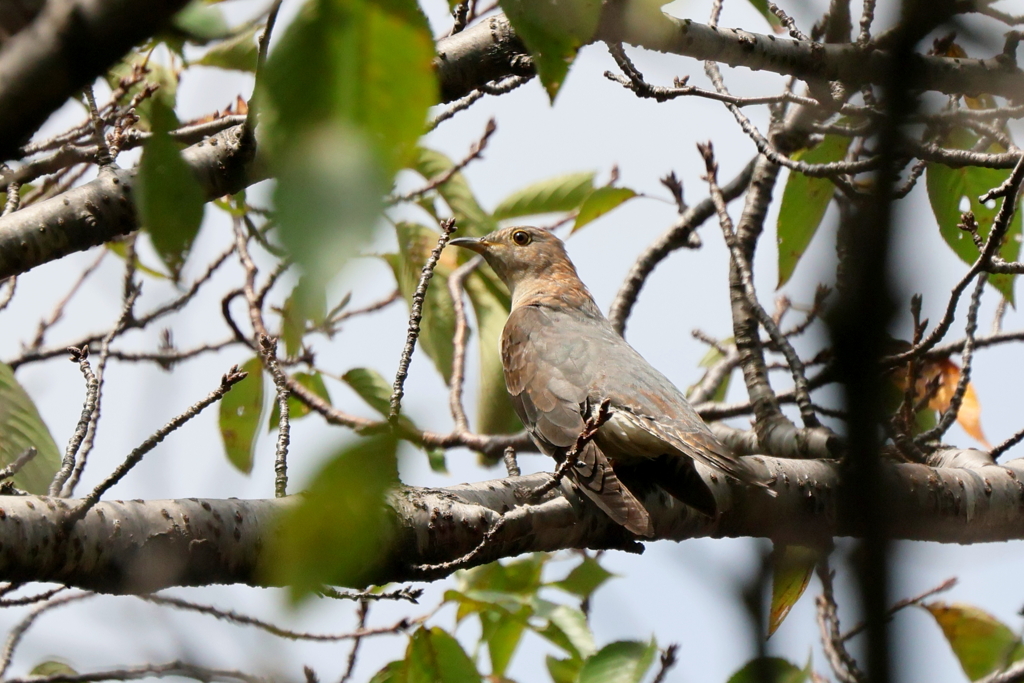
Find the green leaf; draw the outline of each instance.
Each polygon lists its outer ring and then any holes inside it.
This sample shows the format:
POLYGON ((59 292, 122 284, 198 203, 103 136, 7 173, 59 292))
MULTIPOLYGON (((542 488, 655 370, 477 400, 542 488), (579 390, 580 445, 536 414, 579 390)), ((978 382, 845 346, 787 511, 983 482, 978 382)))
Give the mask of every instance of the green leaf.
POLYGON ((49 660, 36 665, 30 672, 30 676, 77 676, 80 674, 67 664, 63 662, 54 660, 49 660))
MULTIPOLYGON (((699 363, 699 367, 707 369, 712 367, 724 358, 724 355, 719 351, 717 347, 711 346, 699 363)), ((732 372, 725 377, 709 400, 714 401, 724 401, 727 395, 732 376, 732 372)), ((686 393, 688 399, 700 383, 688 387, 686 393)), ((723 339, 723 344, 729 344, 733 343, 733 338, 723 339)))
POLYGON ((595 34, 600 16, 601 0, 563 0, 557 3, 547 2, 543 0, 500 0, 500 4, 517 35, 522 38, 534 61, 539 76, 552 102, 557 94, 580 47, 589 42, 595 34))
MULTIPOLYGON (((298 372, 291 375, 294 379, 328 403, 332 402, 322 376, 319 372, 310 373, 298 372)), ((293 421, 308 415, 311 411, 309 407, 293 395, 289 395, 288 399, 289 413, 289 420, 293 421)), ((280 410, 279 405, 275 397, 272 407, 267 431, 272 431, 278 427, 280 422, 280 410)))
POLYGON ((506 289, 488 267, 476 270, 465 282, 465 290, 473 306, 479 339, 480 369, 476 431, 483 434, 499 434, 514 433, 522 430, 522 424, 515 412, 506 388, 500 350, 501 335, 510 310, 510 298, 506 289))
POLYGON ((191 169, 182 157, 178 145, 167 133, 174 125, 174 114, 156 101, 153 110, 153 136, 145 143, 139 164, 137 199, 140 222, 150 237, 154 247, 176 282, 203 220, 205 197, 191 169))
MULTIPOLYGON (((497 228, 497 223, 478 203, 462 173, 458 171, 436 189, 438 193, 448 206, 456 220, 459 235, 481 236, 489 233, 497 228)), ((452 161, 440 152, 419 147, 412 168, 428 181, 447 173, 454 165, 452 161)))
POLYGON ((616 208, 627 201, 637 196, 636 192, 629 188, 601 187, 596 189, 583 201, 572 230, 574 232, 596 219, 616 208))
POLYGON ((984 677, 1024 657, 1024 648, 1018 635, 994 617, 981 609, 968 605, 946 603, 938 601, 922 605, 936 620, 968 678, 973 681, 984 677))
POLYGON ((291 24, 267 62, 265 88, 269 103, 266 121, 273 155, 278 158, 292 150, 305 148, 302 139, 329 123, 340 124, 364 137, 381 163, 386 187, 392 175, 415 156, 415 144, 424 131, 428 108, 438 101, 438 90, 432 64, 436 51, 427 20, 413 0, 310 0, 291 24))
POLYGON ((593 636, 584 613, 579 609, 537 598, 533 599, 533 610, 536 617, 542 620, 542 626, 533 628, 537 633, 564 650, 572 656, 586 658, 593 654, 596 650, 593 636))
POLYGON ((365 402, 382 415, 387 416, 390 410, 390 398, 392 391, 391 385, 376 370, 364 368, 355 368, 345 373, 342 378, 365 402))
POLYGON ((728 683, 804 683, 810 679, 810 665, 802 669, 788 661, 777 657, 764 657, 751 660, 729 678, 728 683))
MULTIPOLYGON (((354 368, 345 373, 342 378, 369 406, 386 418, 390 412, 390 400, 393 387, 382 375, 375 370, 367 368, 354 368)), ((423 448, 427 453, 430 464, 433 470, 439 463, 442 468, 444 464, 444 451, 440 450, 440 457, 429 449, 423 448)), ((406 415, 399 415, 399 425, 402 431, 406 433, 417 431, 414 423, 406 415)))
POLYGON ((584 557, 583 561, 572 570, 566 578, 551 584, 557 587, 583 598, 587 598, 606 581, 614 575, 602 567, 596 559, 588 556, 584 557))
MULTIPOLYGON (((168 276, 161 272, 144 264, 136 252, 135 257, 135 268, 139 271, 159 280, 167 280, 168 276)), ((123 260, 126 260, 128 256, 128 251, 126 242, 121 240, 114 240, 105 244, 106 248, 112 253, 123 260)))
POLYGON ((310 297, 310 302, 301 305, 307 310, 314 309, 330 281, 369 238, 380 211, 382 193, 386 183, 365 135, 352 128, 339 124, 325 126, 315 131, 306 131, 295 139, 291 154, 277 160, 278 182, 275 192, 281 242, 301 267, 306 282, 301 292, 310 297))
POLYGON ((764 17, 775 32, 779 33, 785 30, 779 18, 769 10, 768 4, 768 0, 748 0, 753 7, 764 17))
POLYGON ((395 530, 385 504, 385 493, 397 483, 396 440, 389 432, 359 440, 338 452, 317 475, 297 506, 287 512, 271 542, 271 550, 262 569, 272 582, 289 585, 292 599, 297 600, 325 584, 361 587, 367 585, 379 572, 379 564, 385 558, 395 530))
POLYGON ((302 342, 309 325, 315 326, 322 323, 326 315, 326 293, 323 287, 319 287, 312 283, 308 277, 302 277, 285 302, 280 310, 282 331, 281 335, 284 342, 286 353, 290 356, 297 356, 302 348, 302 342))
POLYGON ((801 597, 820 558, 819 551, 810 548, 792 545, 777 545, 772 555, 773 584, 767 636, 770 637, 779 627, 793 606, 801 597))
POLYGON ((421 627, 411 636, 407 655, 408 679, 409 683, 467 683, 478 682, 482 680, 473 662, 455 638, 438 627, 427 628, 421 627))
POLYGON ((172 27, 191 43, 202 44, 230 35, 231 31, 220 8, 207 3, 203 0, 193 0, 172 18, 172 27))
POLYGON ((505 562, 496 562, 471 569, 457 572, 456 576, 458 590, 465 592, 472 591, 497 591, 525 595, 534 595, 540 587, 542 570, 550 557, 547 553, 534 553, 525 557, 505 562))
MULTIPOLYGON (((965 263, 973 264, 979 256, 979 252, 969 234, 957 228, 961 216, 960 203, 966 198, 978 222, 979 232, 983 239, 987 237, 1003 199, 997 200, 991 208, 979 203, 978 198, 990 189, 1000 185, 1012 171, 977 167, 951 168, 938 163, 928 163, 926 167, 926 184, 931 205, 944 240, 965 263)), ((998 254, 1008 261, 1016 261, 1020 253, 1021 243, 1022 212, 1018 209, 998 254)), ((977 141, 976 135, 962 129, 957 129, 943 142, 943 146, 955 149, 971 149, 977 141)), ((989 275, 989 282, 1012 304, 1014 300, 1013 284, 1015 275, 989 275)), ((1000 146, 987 151, 1005 151, 1000 146)))
POLYGON ((316 287, 324 287, 368 236, 380 213, 382 193, 391 185, 395 172, 414 158, 416 142, 424 131, 427 111, 437 100, 437 83, 433 70, 434 44, 425 18, 413 0, 310 0, 292 23, 269 58, 259 93, 266 97, 264 114, 270 158, 278 179, 275 199, 279 215, 281 239, 316 287))
POLYGON ((52 480, 61 465, 62 457, 50 433, 32 400, 15 378, 13 370, 6 364, 0 362, 0 468, 12 463, 30 447, 34 447, 38 454, 11 478, 17 487, 36 495, 45 495, 52 480))
MULTIPOLYGON (((436 368, 446 382, 450 381, 454 351, 453 342, 455 319, 453 304, 447 285, 447 278, 458 265, 455 250, 446 250, 442 254, 430 283, 423 303, 419 342, 423 350, 433 361, 436 368)), ((391 267, 399 288, 410 307, 423 267, 438 242, 439 233, 423 225, 401 221, 395 224, 399 248, 398 254, 386 255, 385 258, 391 267)))
POLYGON ((219 412, 219 429, 229 461, 239 470, 247 474, 252 470, 255 447, 264 403, 264 381, 262 364, 258 358, 252 358, 240 367, 248 373, 247 377, 232 388, 220 401, 219 412))
POLYGON ((407 683, 409 679, 408 674, 408 667, 405 660, 399 660, 388 663, 370 679, 369 683, 407 683))
POLYGON ((258 48, 256 38, 259 27, 254 26, 213 45, 195 64, 223 69, 255 72, 258 56, 258 48))
POLYGON ((633 641, 618 641, 607 645, 584 662, 578 678, 579 683, 640 683, 649 669, 657 652, 657 646, 654 638, 648 643, 633 641))
POLYGON ((559 659, 547 654, 545 661, 553 683, 576 683, 578 679, 580 671, 583 665, 583 661, 578 658, 559 659))
POLYGON ((555 212, 570 211, 580 207, 593 191, 594 172, 587 172, 560 176, 535 183, 515 192, 498 204, 492 216, 497 220, 555 212))
POLYGON ((441 448, 425 448, 428 458, 428 463, 432 471, 441 474, 448 474, 446 459, 446 451, 441 448))
POLYGON ((503 676, 527 626, 526 621, 528 610, 524 609, 517 615, 513 615, 503 610, 490 610, 480 613, 480 617, 482 629, 482 638, 487 644, 493 676, 503 676))
MULTIPOLYGON (((783 286, 790 278, 796 266, 820 225, 835 190, 834 184, 828 178, 813 178, 791 170, 784 191, 777 224, 779 287, 783 286)), ((851 138, 837 135, 828 135, 814 148, 796 153, 792 157, 814 165, 844 160, 851 138)))

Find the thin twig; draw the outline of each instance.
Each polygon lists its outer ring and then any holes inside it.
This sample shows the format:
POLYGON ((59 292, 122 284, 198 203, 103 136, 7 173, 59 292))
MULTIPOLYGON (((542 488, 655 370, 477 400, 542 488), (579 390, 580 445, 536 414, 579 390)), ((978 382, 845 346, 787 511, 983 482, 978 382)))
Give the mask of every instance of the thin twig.
POLYGON ((397 426, 404 390, 404 384, 407 377, 410 363, 420 331, 423 303, 429 283, 441 254, 456 227, 454 217, 441 222, 441 234, 435 247, 423 267, 420 279, 411 301, 407 338, 393 385, 388 422, 397 426))
POLYGON ((451 273, 448 279, 448 287, 455 314, 455 326, 453 338, 453 354, 449 403, 456 430, 469 431, 469 424, 463 403, 463 397, 466 351, 469 329, 463 291, 466 279, 483 261, 482 256, 477 255, 451 273))
POLYGON ((940 417, 935 427, 922 433, 915 438, 915 443, 922 444, 939 439, 950 428, 957 417, 970 380, 974 347, 974 338, 977 327, 981 299, 987 279, 987 273, 982 273, 979 277, 973 293, 968 311, 965 335, 966 341, 962 357, 962 365, 958 382, 947 408, 940 417))
POLYGON ((823 563, 818 566, 817 574, 822 584, 822 593, 816 600, 818 622, 824 651, 834 673, 841 683, 865 683, 867 679, 845 647, 841 635, 832 583, 832 573, 827 564, 823 563))
POLYGON ((521 471, 517 459, 517 453, 515 447, 509 446, 504 450, 503 457, 503 461, 505 465, 508 477, 516 477, 521 476, 521 471))
POLYGON ((8 669, 15 651, 27 631, 42 614, 55 608, 74 602, 91 597, 96 594, 89 592, 54 598, 40 605, 31 611, 10 630, 0 657, 0 677, 4 676, 8 669))
POLYGON ((25 606, 47 600, 69 588, 66 586, 59 586, 59 587, 47 590, 37 594, 20 598, 0 599, 0 608, 25 606))
POLYGON ((100 354, 95 373, 95 399, 85 436, 77 453, 73 470, 59 492, 62 497, 69 497, 73 494, 83 472, 94 444, 101 415, 103 391, 106 365, 109 359, 110 344, 124 329, 133 316, 134 303, 141 294, 141 284, 136 285, 133 281, 135 270, 134 248, 129 250, 124 280, 123 303, 121 313, 116 323, 101 343, 100 354))
MULTIPOLYGON (((614 328, 620 335, 624 335, 626 322, 636 302, 642 288, 657 265, 674 251, 682 247, 699 246, 700 242, 694 231, 717 212, 713 199, 709 197, 688 209, 671 228, 645 249, 632 266, 610 307, 608 318, 614 328)), ((743 194, 750 182, 756 160, 755 156, 737 176, 721 189, 723 198, 728 203, 743 194)))
POLYGON ((698 147, 705 161, 707 172, 706 179, 708 183, 711 196, 715 203, 724 237, 734 262, 739 271, 751 312, 769 335, 775 345, 785 357, 792 373, 797 404, 805 427, 819 427, 820 423, 815 414, 806 377, 806 370, 801 360, 786 337, 782 334, 775 322, 759 303, 748 263, 739 244, 720 189, 717 183, 717 166, 712 146, 709 142, 698 147))
POLYGON ((496 128, 496 120, 492 117, 486 125, 483 135, 472 145, 468 154, 460 161, 434 178, 429 179, 425 186, 401 195, 394 195, 385 199, 387 205, 410 201, 427 193, 448 182, 455 174, 460 172, 471 162, 480 158, 496 128))
POLYGON ((322 596, 334 599, 358 601, 366 600, 371 601, 404 601, 418 604, 418 599, 423 595, 423 589, 419 588, 404 587, 396 590, 382 592, 364 591, 342 591, 329 587, 322 587, 317 593, 322 596))
POLYGON ((259 348, 265 366, 274 380, 279 413, 278 434, 274 465, 275 477, 275 497, 286 497, 288 477, 287 472, 287 460, 290 437, 290 416, 289 399, 290 393, 285 373, 280 368, 277 357, 277 340, 262 334, 259 339, 259 348))
MULTIPOLYGON (((899 601, 889 609, 886 616, 890 619, 898 612, 910 606, 916 605, 925 600, 935 595, 949 590, 957 584, 957 578, 951 577, 938 585, 912 598, 906 598, 899 601)), ((865 623, 861 623, 851 629, 846 633, 840 636, 840 642, 845 642, 866 630, 867 626, 865 623)))
POLYGON ((11 276, 0 281, 0 287, 4 287, 8 288, 3 297, 0 297, 0 311, 5 310, 12 300, 16 291, 17 283, 17 276, 11 276))
POLYGON ((89 423, 94 412, 98 396, 98 384, 96 376, 88 360, 89 352, 89 347, 85 346, 81 348, 69 347, 66 351, 71 354, 70 361, 77 363, 86 381, 86 395, 77 425, 67 445, 60 470, 56 473, 50 485, 48 492, 50 496, 59 496, 61 490, 73 471, 77 454, 88 429, 89 423))
POLYGON ((907 351, 882 358, 883 365, 889 367, 905 362, 911 358, 922 355, 934 347, 947 333, 955 317, 955 313, 960 297, 967 286, 978 274, 988 269, 999 249, 1010 224, 1015 208, 1017 194, 1024 179, 1024 154, 1022 154, 1009 177, 998 189, 1003 188, 1003 202, 990 230, 980 255, 968 271, 953 289, 944 314, 938 325, 931 331, 927 337, 907 351))
POLYGON ((62 318, 65 308, 84 283, 100 265, 109 251, 104 248, 100 252, 97 258, 82 272, 68 291, 55 307, 48 318, 40 321, 36 335, 29 348, 34 349, 40 348, 43 344, 46 332, 62 318))
POLYGON ((592 414, 585 423, 584 428, 578 436, 573 446, 568 449, 563 460, 555 470, 551 478, 546 483, 528 492, 528 497, 533 500, 538 500, 556 487, 575 464, 579 455, 586 446, 596 435, 602 425, 611 417, 610 406, 610 399, 606 398, 600 403, 597 412, 592 414))
MULTIPOLYGON (((282 2, 282 0, 275 0, 269 11, 265 28, 259 40, 256 69, 254 76, 257 82, 261 82, 264 74, 266 61, 271 37, 282 2)), ((258 120, 258 108, 254 99, 250 98, 242 131, 242 139, 253 140, 258 120)))
POLYGON ((660 668, 655 678, 651 683, 663 683, 668 673, 677 663, 677 653, 680 645, 672 643, 668 645, 665 650, 660 653, 660 668))
POLYGON ((1008 450, 1023 440, 1024 440, 1024 429, 1021 429, 1012 436, 996 446, 990 452, 990 456, 995 460, 1008 450))
POLYGON ((103 494, 116 484, 155 447, 168 435, 179 428, 197 415, 208 406, 218 401, 236 384, 246 377, 247 373, 242 371, 236 366, 232 366, 228 373, 222 376, 220 385, 206 397, 191 406, 158 430, 130 453, 123 463, 117 467, 114 471, 74 508, 67 515, 67 524, 72 525, 84 516, 99 500, 103 494))
POLYGON ((466 565, 479 555, 503 527, 508 519, 505 515, 501 515, 488 529, 477 546, 464 555, 454 560, 437 564, 430 564, 418 565, 417 569, 425 573, 441 572, 450 573, 452 570, 460 568, 466 565))
POLYGON ((83 89, 83 96, 87 105, 90 120, 93 126, 95 138, 98 150, 95 159, 96 163, 100 166, 106 166, 112 164, 114 160, 107 142, 104 127, 104 123, 100 116, 96 104, 93 89, 91 85, 83 89))
POLYGON ((190 678, 205 683, 221 682, 226 683, 272 683, 271 679, 256 676, 237 670, 212 668, 178 660, 163 664, 146 664, 135 667, 130 667, 79 674, 60 673, 42 676, 34 675, 6 679, 5 683, 95 683, 112 680, 123 681, 157 678, 190 678))
POLYGON ((38 452, 35 447, 29 447, 23 452, 12 462, 1 470, 0 468, 0 480, 8 479, 16 474, 29 462, 37 456, 38 452))
MULTIPOLYGON (((157 605, 200 613, 239 626, 250 626, 284 639, 299 641, 326 642, 334 642, 346 640, 355 640, 368 636, 398 633, 409 627, 411 621, 404 619, 391 626, 368 629, 361 623, 357 629, 349 633, 325 634, 302 632, 281 628, 269 622, 235 612, 164 595, 147 594, 138 596, 141 600, 157 605)), ((367 602, 365 598, 361 602, 367 602)))
MULTIPOLYGON (((362 636, 358 635, 353 641, 352 647, 347 660, 346 669, 339 682, 344 683, 350 679, 354 671, 359 649, 362 642, 362 636)), ((370 604, 367 600, 362 600, 359 605, 358 612, 358 623, 357 630, 361 631, 365 629, 370 604)))

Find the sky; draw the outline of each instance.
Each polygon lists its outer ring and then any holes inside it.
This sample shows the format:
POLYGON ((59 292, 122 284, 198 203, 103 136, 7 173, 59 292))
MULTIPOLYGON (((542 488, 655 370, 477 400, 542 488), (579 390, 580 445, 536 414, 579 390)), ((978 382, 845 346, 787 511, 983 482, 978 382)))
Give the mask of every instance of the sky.
MULTIPOLYGON (((618 166, 622 185, 650 194, 595 221, 568 240, 569 253, 599 304, 606 309, 638 253, 673 223, 676 209, 657 180, 672 170, 682 179, 690 203, 707 196, 696 142, 714 140, 723 180, 731 178, 756 151, 723 106, 693 97, 662 104, 638 98, 601 75, 615 65, 602 45, 584 47, 553 107, 536 80, 501 98, 486 98, 429 134, 424 144, 461 159, 493 116, 499 127, 482 158, 465 173, 485 208, 533 181, 573 171, 596 171, 601 182, 618 166)), ((723 681, 755 652, 747 613, 737 595, 754 579, 768 543, 754 538, 649 543, 643 556, 609 551, 601 562, 618 576, 594 595, 591 615, 598 646, 624 638, 680 643, 680 663, 667 680, 694 683, 723 681)), ((56 654, 80 670, 186 657, 205 663, 300 679, 302 663, 334 681, 344 669, 349 646, 283 642, 258 632, 145 605, 130 598, 98 597, 41 618, 20 648, 12 673, 20 674, 56 654)), ((702 250, 676 252, 657 269, 646 285, 627 328, 627 338, 653 364, 683 388, 696 381, 705 347, 690 335, 695 328, 720 339, 731 336, 727 284, 728 256, 716 224, 701 228, 702 250)), ((212 389, 229 366, 248 357, 238 348, 185 364, 172 373, 111 362, 97 446, 81 490, 94 484, 152 431, 212 389)), ((172 435, 109 494, 115 498, 241 497, 272 497, 274 439, 262 437, 252 476, 241 475, 227 463, 217 431, 215 408, 172 435)), ((955 575, 960 584, 941 599, 976 604, 1019 631, 1024 594, 1015 580, 1024 569, 1024 545, 1018 542, 963 547, 928 543, 896 544, 893 599, 915 595, 955 575)), ((904 308, 910 292, 924 292, 924 316, 938 320, 952 284, 967 270, 939 237, 922 185, 899 208, 893 253, 904 255, 893 268, 904 308)), ((350 322, 334 341, 315 344, 319 364, 339 374, 352 367, 372 367, 391 377, 404 341, 406 311, 401 305, 350 322)), ((325 601, 292 612, 281 591, 231 586, 167 591, 309 631, 344 632, 355 624, 351 607, 325 601)), ((33 334, 41 311, 49 311, 95 254, 71 255, 19 278, 19 294, 0 318, 0 359, 10 358, 33 334)), ((1024 418, 1013 390, 1024 380, 1018 349, 1006 346, 977 354, 974 378, 987 437, 996 444, 1019 429, 1024 418)), ((960 682, 965 678, 929 614, 912 608, 893 620, 898 681, 960 682)), ((776 250, 773 243, 776 203, 757 253, 754 278, 766 306, 780 293, 808 305, 817 282, 828 281, 834 268, 835 212, 831 210, 789 284, 776 293, 776 250)), ((81 408, 82 382, 74 363, 58 361, 22 368, 17 376, 34 398, 59 445, 67 442, 81 408)), ((121 268, 110 255, 48 338, 54 345, 111 325, 120 307, 121 268)), ((194 69, 179 86, 180 117, 199 116, 251 93, 251 78, 213 69, 194 69)), ((768 651, 828 673, 815 626, 813 598, 820 588, 815 580, 768 646, 768 651)), ((295 492, 349 435, 312 417, 293 424, 290 487, 295 492)), ((362 258, 352 260, 336 284, 336 294, 351 290, 355 307, 379 299, 394 288, 389 269, 374 254, 392 249, 393 238, 381 230, 362 258)), ((440 431, 450 427, 442 380, 425 355, 416 355, 403 404, 417 424, 440 431)), ((461 449, 448 453, 449 476, 432 473, 421 453, 409 448, 403 451, 401 477, 406 484, 440 486, 500 477, 504 471, 477 467, 475 454, 461 449)), ((220 326, 220 293, 238 281, 239 269, 231 265, 189 312, 170 323, 179 349, 211 339, 210 328, 220 326)), ((669 86, 674 76, 690 75, 692 84, 706 85, 702 65, 692 59, 627 50, 650 82, 669 86)), ((211 206, 185 275, 194 277, 230 240, 230 224, 211 206)), ((354 680, 363 681, 405 649, 402 636, 387 636, 365 642, 354 680)), ((553 652, 539 638, 524 641, 509 674, 519 681, 547 680, 541 652, 553 652)), ((433 611, 449 581, 429 585, 419 608, 383 604, 371 611, 371 626, 433 611)), ((784 80, 772 74, 722 69, 734 93, 752 95, 777 93, 784 80)), ((851 543, 840 540, 835 556, 841 616, 848 627, 857 621, 845 558, 851 543)), ((727 1, 721 24, 766 33, 767 24, 745 1, 727 1)), ((146 279, 141 306, 144 310, 174 295, 172 285, 146 279)), ((361 414, 372 415, 356 396, 335 382, 329 386, 336 406, 361 414)), ((704 22, 711 3, 679 0, 667 10, 704 22)), ((806 31, 821 3, 790 2, 784 5, 806 31)), ((72 103, 56 115, 45 130, 55 132, 81 120, 82 110, 72 103)), ((159 329, 125 336, 123 348, 155 348, 159 329)), ((253 16, 263 4, 230 2, 223 5, 234 22, 253 16)), ((522 457, 524 471, 548 470, 552 463, 538 456, 522 457)), ((428 7, 437 34, 442 32, 444 3, 432 1, 428 7)), ((990 294, 981 308, 982 329, 987 329, 996 305, 990 294)), ((0 611, 0 629, 6 633, 23 612, 0 611)), ((454 618, 450 607, 434 614, 433 622, 450 628, 454 618)), ((948 440, 966 447, 974 442, 955 426, 948 440)), ((251 201, 270 201, 267 183, 249 192, 251 201)), ((767 112, 751 108, 746 112, 763 130, 767 112)), ((1022 315, 1010 310, 1005 329, 1021 328, 1022 315)), ((822 329, 814 327, 803 350, 821 342, 822 329)), ((567 557, 551 569, 553 578, 573 565, 567 557)), ((745 392, 736 379, 729 398, 740 401, 745 392)), ((283 22, 299 7, 290 0, 284 5, 283 22)), ((471 624, 458 632, 470 644, 474 634, 471 624)), ((126 152, 118 162, 130 166, 136 155, 126 152)), ((475 350, 471 350, 469 376, 474 377, 475 350)), ((905 319, 893 331, 906 334, 905 319)))

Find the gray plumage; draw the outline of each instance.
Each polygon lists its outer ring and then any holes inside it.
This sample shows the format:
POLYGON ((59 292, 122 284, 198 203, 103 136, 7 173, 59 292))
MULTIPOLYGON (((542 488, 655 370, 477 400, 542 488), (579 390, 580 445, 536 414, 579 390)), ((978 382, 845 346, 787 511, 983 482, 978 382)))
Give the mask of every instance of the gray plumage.
POLYGON ((540 229, 519 227, 502 229, 482 238, 453 240, 453 244, 480 252, 512 291, 512 309, 504 329, 501 349, 507 387, 518 415, 541 450, 561 461, 602 401, 609 399, 610 416, 583 450, 570 474, 580 489, 616 521, 640 536, 654 534, 649 515, 630 490, 657 484, 677 498, 712 516, 717 512, 715 497, 694 468, 694 460, 729 476, 750 481, 747 469, 719 443, 679 390, 614 331, 578 277, 559 239, 540 229))

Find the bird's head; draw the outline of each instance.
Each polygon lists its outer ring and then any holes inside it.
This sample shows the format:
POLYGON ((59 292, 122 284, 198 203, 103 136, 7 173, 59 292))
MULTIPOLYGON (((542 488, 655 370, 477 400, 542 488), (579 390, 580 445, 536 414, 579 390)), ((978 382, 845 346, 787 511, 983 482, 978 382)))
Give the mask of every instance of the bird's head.
POLYGON ((500 229, 479 238, 468 237, 453 239, 450 244, 472 250, 480 254, 515 295, 525 285, 556 279, 565 279, 578 282, 576 271, 568 257, 563 242, 553 234, 541 228, 516 226, 500 229))

